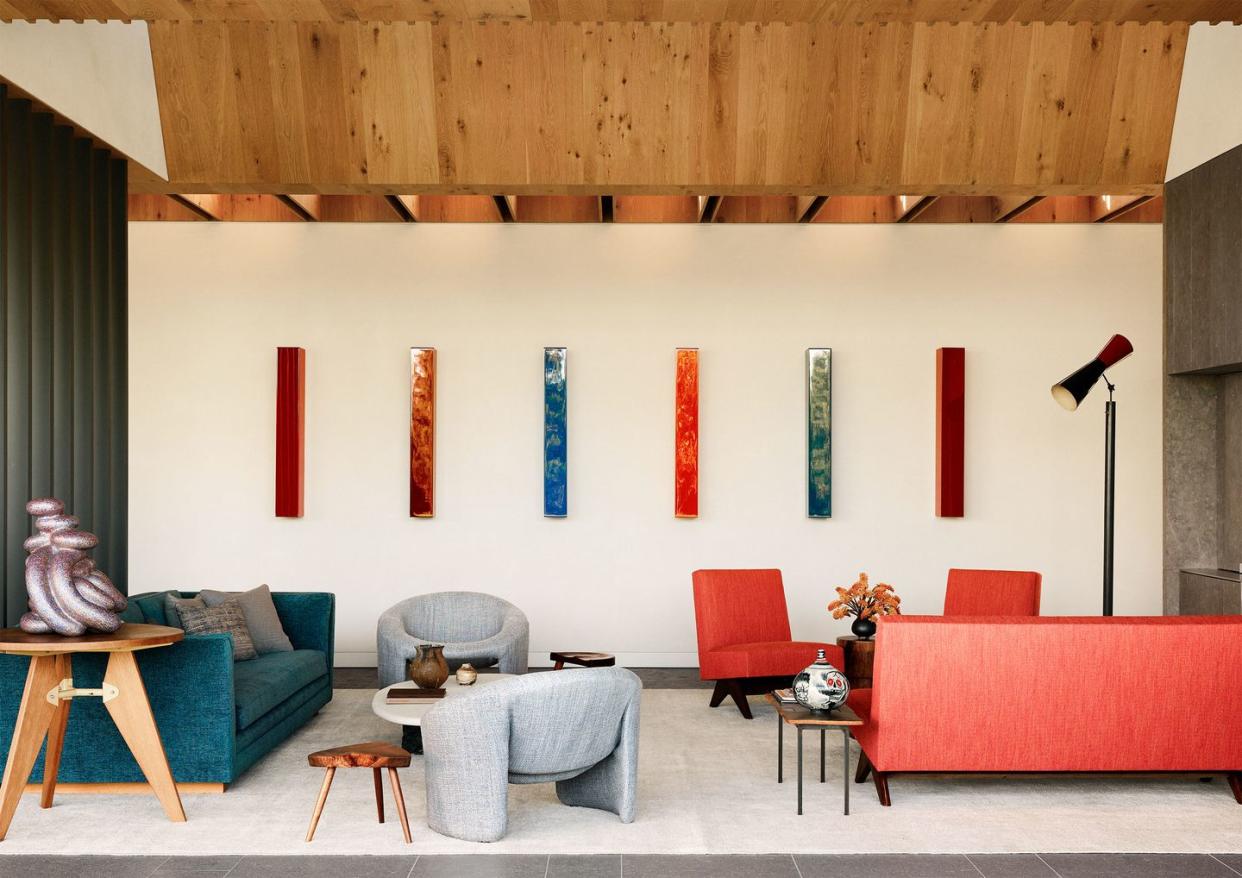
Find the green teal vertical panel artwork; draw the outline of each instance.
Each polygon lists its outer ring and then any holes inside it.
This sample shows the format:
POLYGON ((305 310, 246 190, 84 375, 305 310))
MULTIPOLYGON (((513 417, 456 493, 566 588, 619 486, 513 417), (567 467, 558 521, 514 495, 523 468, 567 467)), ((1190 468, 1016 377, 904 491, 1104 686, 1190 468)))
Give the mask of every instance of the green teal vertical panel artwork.
POLYGON ((563 347, 549 347, 544 349, 544 517, 567 517, 567 429, 566 366, 567 349, 563 347))
POLYGON ((831 518, 832 461, 831 456, 831 348, 811 348, 806 351, 807 403, 807 476, 808 492, 807 515, 812 518, 831 518))

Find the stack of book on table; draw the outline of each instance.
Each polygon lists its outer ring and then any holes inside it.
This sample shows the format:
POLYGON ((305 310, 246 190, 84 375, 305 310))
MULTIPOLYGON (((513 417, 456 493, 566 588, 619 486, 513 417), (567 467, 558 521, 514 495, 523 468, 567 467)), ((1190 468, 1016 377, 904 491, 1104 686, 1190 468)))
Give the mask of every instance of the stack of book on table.
POLYGON ((781 703, 797 703, 794 693, 792 688, 784 688, 773 691, 773 696, 781 703))
POLYGON ((445 697, 445 689, 422 689, 410 687, 406 688, 391 688, 386 695, 386 703, 395 705, 404 704, 414 704, 445 697))

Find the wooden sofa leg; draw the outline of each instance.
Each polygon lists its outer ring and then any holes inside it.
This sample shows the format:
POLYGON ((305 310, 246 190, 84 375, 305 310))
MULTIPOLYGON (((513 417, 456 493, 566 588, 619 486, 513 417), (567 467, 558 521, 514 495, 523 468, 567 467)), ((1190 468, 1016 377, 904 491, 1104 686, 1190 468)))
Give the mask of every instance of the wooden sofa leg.
POLYGON ((855 783, 861 784, 865 782, 872 770, 872 766, 865 752, 860 749, 859 758, 855 776, 855 783))
POLYGON ((872 769, 872 774, 878 797, 882 806, 891 807, 891 800, 889 792, 888 779, 888 774, 877 770, 872 769))
POLYGON ((1242 773, 1231 773, 1227 775, 1229 785, 1237 803, 1242 804, 1242 773))
POLYGON ((750 709, 745 689, 741 681, 736 679, 727 681, 729 694, 737 706, 743 717, 749 720, 754 718, 750 709))
POLYGON ((712 708, 716 708, 721 704, 728 693, 726 681, 722 680, 716 680, 709 705, 712 708))

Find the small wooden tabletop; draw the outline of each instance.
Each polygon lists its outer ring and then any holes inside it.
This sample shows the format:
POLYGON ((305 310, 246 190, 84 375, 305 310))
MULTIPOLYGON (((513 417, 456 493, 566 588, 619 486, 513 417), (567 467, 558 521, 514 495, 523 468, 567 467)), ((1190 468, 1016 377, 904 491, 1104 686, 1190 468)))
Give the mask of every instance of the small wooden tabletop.
POLYGON ((864 724, 848 705, 843 705, 830 711, 812 711, 796 703, 781 703, 772 692, 764 696, 776 709, 785 723, 795 726, 812 727, 835 727, 860 726, 864 724))
POLYGON ((185 638, 184 631, 173 627, 149 624, 125 623, 117 631, 109 633, 91 632, 78 636, 66 637, 52 633, 32 634, 17 628, 0 629, 0 653, 31 655, 49 655, 91 652, 129 652, 172 644, 185 638))

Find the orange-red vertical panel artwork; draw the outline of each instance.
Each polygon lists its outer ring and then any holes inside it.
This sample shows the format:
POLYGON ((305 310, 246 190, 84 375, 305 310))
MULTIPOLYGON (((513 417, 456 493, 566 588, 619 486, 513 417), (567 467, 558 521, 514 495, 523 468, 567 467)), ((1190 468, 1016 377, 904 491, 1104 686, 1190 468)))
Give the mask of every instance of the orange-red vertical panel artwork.
POLYGON ((964 405, 965 401, 964 348, 939 348, 936 357, 936 515, 940 517, 964 517, 964 405))
POLYGON ((410 464, 410 517, 431 518, 434 514, 435 391, 436 355, 435 348, 411 348, 410 464))
POLYGON ((304 459, 305 369, 306 355, 304 349, 296 347, 278 347, 277 354, 275 503, 276 517, 302 517, 304 503, 304 459))
POLYGON ((675 515, 679 518, 694 518, 698 516, 698 465, 699 427, 698 348, 679 348, 676 352, 675 409, 675 515))

